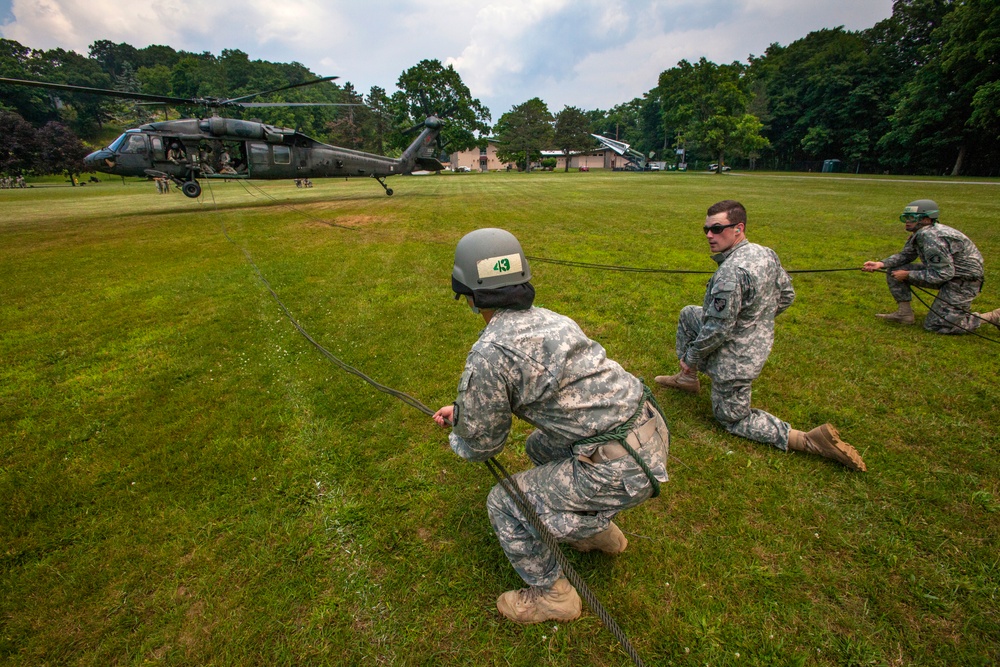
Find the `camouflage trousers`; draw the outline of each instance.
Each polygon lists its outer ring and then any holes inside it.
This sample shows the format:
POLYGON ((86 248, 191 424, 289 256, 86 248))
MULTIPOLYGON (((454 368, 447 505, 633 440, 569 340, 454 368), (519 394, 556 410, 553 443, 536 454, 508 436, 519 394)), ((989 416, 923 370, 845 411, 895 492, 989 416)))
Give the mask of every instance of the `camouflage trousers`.
MULTIPOLYGON (((729 380, 722 381, 712 377, 711 398, 714 416, 728 432, 747 439, 771 445, 782 450, 787 450, 788 435, 790 428, 789 424, 764 411, 751 408, 751 386, 754 378, 729 380)), ((702 308, 698 306, 686 306, 681 312, 679 319, 676 340, 676 351, 679 359, 683 359, 686 355, 688 345, 700 334, 702 319, 702 308)))
MULTIPOLYGON (((526 453, 537 466, 512 476, 535 510, 543 524, 558 542, 575 542, 603 532, 619 512, 639 505, 652 495, 652 487, 643 471, 629 455, 601 463, 582 460, 575 455, 570 445, 553 446, 544 434, 536 430, 526 439, 526 453), (630 495, 626 488, 641 489, 636 495, 630 495)), ((507 557, 521 578, 530 586, 550 587, 563 573, 553 553, 543 542, 509 494, 498 483, 490 491, 487 501, 489 519, 507 557)), ((630 444, 648 462, 648 457, 642 450, 655 447, 662 448, 662 457, 666 460, 668 441, 668 428, 656 409, 651 409, 638 420, 629 437, 630 444), (656 419, 655 429, 642 427, 651 419, 656 419), (641 428, 645 437, 635 437, 641 428)))
POLYGON ((901 266, 886 272, 887 285, 891 294, 897 303, 911 301, 912 295, 909 285, 939 290, 924 321, 924 328, 929 331, 945 334, 963 334, 978 328, 980 320, 971 314, 971 303, 980 292, 983 284, 983 280, 953 279, 941 285, 933 285, 910 279, 905 282, 894 279, 890 272, 897 270, 915 271, 925 268, 922 264, 914 263, 901 266))

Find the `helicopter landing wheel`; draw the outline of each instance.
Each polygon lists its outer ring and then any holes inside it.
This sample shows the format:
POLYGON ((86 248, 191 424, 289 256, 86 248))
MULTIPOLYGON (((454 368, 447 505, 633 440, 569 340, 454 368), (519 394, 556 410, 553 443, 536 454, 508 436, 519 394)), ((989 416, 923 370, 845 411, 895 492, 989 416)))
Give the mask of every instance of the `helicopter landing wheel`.
POLYGON ((202 189, 198 181, 185 181, 181 187, 181 189, 184 195, 190 198, 196 198, 200 196, 202 189))
POLYGON ((393 190, 390 188, 386 188, 385 193, 386 191, 387 196, 390 196, 390 198, 393 194, 393 190))

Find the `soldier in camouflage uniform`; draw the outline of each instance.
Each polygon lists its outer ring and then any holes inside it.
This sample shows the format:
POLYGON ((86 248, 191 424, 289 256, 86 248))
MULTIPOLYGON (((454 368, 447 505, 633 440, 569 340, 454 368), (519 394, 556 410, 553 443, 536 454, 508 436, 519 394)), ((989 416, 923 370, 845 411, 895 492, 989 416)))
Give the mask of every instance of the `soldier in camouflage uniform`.
POLYGON ((840 440, 837 430, 828 423, 807 432, 791 429, 789 424, 764 411, 751 408, 751 386, 762 370, 772 348, 775 317, 789 307, 795 298, 791 282, 774 250, 749 242, 745 237, 746 209, 738 202, 726 199, 709 208, 704 230, 718 268, 708 284, 702 306, 686 306, 680 313, 676 339, 676 352, 682 372, 672 376, 656 376, 659 385, 694 393, 700 392, 699 369, 712 379, 711 395, 714 417, 731 433, 752 440, 772 445, 781 450, 805 451, 836 460, 852 470, 867 470, 855 448, 840 440))
MULTIPOLYGON (((454 404, 442 407, 433 417, 440 426, 451 425, 450 446, 459 456, 474 462, 486 461, 503 450, 515 415, 535 426, 524 446, 535 467, 512 476, 554 538, 581 551, 599 550, 613 555, 624 551, 628 541, 612 520, 620 511, 642 504, 667 477, 666 466, 669 432, 650 391, 637 379, 607 357, 602 346, 588 338, 575 322, 554 312, 532 306, 534 295, 528 263, 516 238, 502 229, 479 229, 463 237, 457 246, 452 285, 457 298, 464 294, 473 311, 481 314, 487 324, 469 353, 454 404)), ((582 611, 579 595, 563 574, 555 558, 507 492, 498 483, 487 496, 488 517, 509 560, 528 588, 506 592, 496 601, 499 612, 519 623, 574 620, 582 611)))
POLYGON ((911 284, 926 288, 938 289, 938 293, 924 321, 924 328, 929 331, 945 334, 961 334, 974 331, 984 320, 1000 327, 1000 308, 988 313, 971 313, 971 303, 981 291, 984 274, 983 257, 973 242, 961 232, 938 222, 939 210, 934 200, 915 200, 905 207, 900 220, 911 235, 900 252, 881 261, 866 261, 861 269, 867 272, 885 269, 889 291, 897 303, 897 310, 892 313, 882 313, 875 315, 885 320, 904 324, 913 324, 915 320, 911 305, 911 284), (913 263, 919 257, 922 263, 913 263))

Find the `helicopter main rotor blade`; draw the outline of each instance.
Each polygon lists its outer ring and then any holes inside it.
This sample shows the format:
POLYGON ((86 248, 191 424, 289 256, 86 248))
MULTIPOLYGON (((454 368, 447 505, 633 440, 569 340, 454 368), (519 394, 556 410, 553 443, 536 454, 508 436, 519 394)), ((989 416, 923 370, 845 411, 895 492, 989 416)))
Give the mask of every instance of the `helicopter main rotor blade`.
POLYGON ((4 78, 0 78, 0 83, 46 88, 56 90, 126 98, 159 103, 186 105, 199 104, 196 100, 166 96, 87 87, 38 81, 34 81, 4 78))
POLYGON ((342 106, 347 107, 366 106, 362 104, 342 103, 303 102, 305 103, 284 103, 280 102, 268 103, 254 103, 238 103, 231 105, 243 108, 276 107, 292 107, 315 106, 342 106))
POLYGON ((249 99, 258 96, 298 87, 306 86, 333 80, 339 78, 338 76, 330 76, 288 85, 235 98, 220 101, 221 105, 230 105, 237 104, 242 100, 249 99))

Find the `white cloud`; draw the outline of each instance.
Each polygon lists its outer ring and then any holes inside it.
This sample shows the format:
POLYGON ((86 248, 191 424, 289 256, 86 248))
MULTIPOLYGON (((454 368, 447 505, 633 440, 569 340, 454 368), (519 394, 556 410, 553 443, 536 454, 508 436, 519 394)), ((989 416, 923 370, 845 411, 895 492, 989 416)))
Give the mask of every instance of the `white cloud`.
POLYGON ((507 0, 474 3, 463 0, 399 0, 395 2, 325 2, 321 0, 224 0, 164 3, 132 0, 11 0, 10 19, 0 26, 0 35, 39 50, 60 47, 86 54, 89 45, 100 38, 140 47, 165 43, 179 50, 219 53, 225 48, 243 50, 253 59, 303 63, 319 75, 339 75, 363 91, 376 84, 391 92, 401 72, 428 57, 454 66, 475 96, 489 106, 495 118, 531 97, 541 97, 554 112, 569 104, 585 108, 607 108, 642 95, 656 85, 658 74, 683 59, 694 61, 703 56, 716 62, 745 61, 750 54, 759 55, 774 41, 785 45, 815 30, 843 25, 852 30, 867 28, 891 13, 892 0, 507 0))

